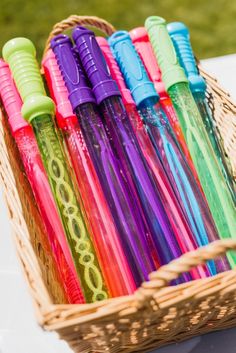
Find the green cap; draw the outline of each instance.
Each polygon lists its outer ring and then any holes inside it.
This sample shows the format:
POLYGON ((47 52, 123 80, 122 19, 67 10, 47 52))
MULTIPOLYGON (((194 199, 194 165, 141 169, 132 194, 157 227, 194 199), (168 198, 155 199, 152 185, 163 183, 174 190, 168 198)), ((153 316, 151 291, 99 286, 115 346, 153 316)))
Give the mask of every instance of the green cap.
POLYGON ((162 78, 164 83, 167 91, 171 86, 177 83, 184 82, 189 82, 185 74, 183 69, 179 65, 176 53, 171 39, 168 33, 166 26, 166 22, 163 18, 156 16, 152 16, 147 18, 145 22, 145 26, 148 32, 151 43, 156 57, 159 65, 162 72, 162 78))
POLYGON ((35 57, 36 53, 35 47, 31 41, 25 38, 16 38, 9 41, 4 45, 2 53, 4 60, 8 63, 20 95, 23 101, 22 112, 23 117, 30 122, 37 116, 45 114, 54 114, 55 107, 51 98, 47 97, 37 61, 35 57))

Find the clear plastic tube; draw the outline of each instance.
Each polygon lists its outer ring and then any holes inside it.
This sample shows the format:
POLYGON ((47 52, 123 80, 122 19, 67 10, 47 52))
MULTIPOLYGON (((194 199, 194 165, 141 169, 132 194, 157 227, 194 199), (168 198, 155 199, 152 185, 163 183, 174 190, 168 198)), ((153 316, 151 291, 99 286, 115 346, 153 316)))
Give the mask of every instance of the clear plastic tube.
POLYGON ((222 174, 223 174, 235 206, 236 204, 236 186, 233 182, 230 171, 229 170, 229 166, 225 156, 224 149, 220 141, 219 133, 216 128, 215 124, 213 120, 206 100, 202 94, 195 92, 193 96, 197 105, 205 127, 210 141, 213 149, 217 158, 219 164, 221 168, 222 174))
POLYGON ((64 121, 65 126, 63 130, 63 134, 76 176, 80 192, 88 219, 90 225, 92 230, 94 243, 101 267, 109 290, 112 296, 121 296, 133 293, 136 288, 128 263, 123 251, 106 202, 89 154, 87 149, 76 117, 76 121, 69 118, 64 121), (114 273, 116 278, 114 280, 114 273))
MULTIPOLYGON (((192 251, 198 247, 196 240, 191 231, 187 223, 183 212, 175 195, 170 182, 159 159, 154 147, 151 142, 143 123, 137 111, 132 104, 126 107, 132 126, 134 130, 143 153, 154 176, 160 192, 163 205, 168 215, 173 230, 181 250, 184 252, 192 251)), ((211 274, 205 266, 199 266, 197 269, 191 272, 194 279, 207 277, 211 274)))
POLYGON ((15 132, 15 138, 28 179, 31 185, 35 198, 38 207, 46 230, 57 265, 68 300, 71 303, 84 303, 84 299, 81 290, 75 269, 62 227, 53 198, 52 197, 50 188, 41 159, 36 141, 31 127, 29 126, 15 132))
POLYGON ((147 228, 142 215, 140 212, 135 195, 132 190, 132 186, 127 179, 126 174, 120 161, 114 154, 112 150, 103 125, 100 117, 94 105, 90 103, 86 103, 79 106, 76 110, 76 114, 79 120, 81 130, 83 134, 85 141, 98 176, 104 193, 108 202, 115 223, 122 241, 123 248, 129 261, 136 284, 139 286, 143 281, 148 279, 148 274, 154 270, 155 266, 152 257, 152 245, 149 241, 147 228))
POLYGON ((51 95, 56 105, 56 116, 57 124, 64 137, 65 150, 69 152, 69 156, 75 173, 80 193, 88 220, 92 231, 93 240, 106 283, 110 293, 113 297, 132 294, 136 288, 133 277, 130 270, 129 265, 122 248, 118 232, 117 231, 97 175, 80 129, 77 117, 73 113, 71 104, 68 98, 68 91, 66 87, 55 56, 52 50, 49 50, 45 56, 42 64, 44 69, 45 76, 49 89, 51 95), (114 280, 114 273, 116 273, 116 280, 114 280))
POLYGON ((24 167, 30 185, 41 216, 42 222, 44 226, 55 261, 55 265, 65 292, 66 297, 69 303, 73 304, 84 303, 84 299, 80 284, 62 226, 62 224, 53 197, 37 144, 32 128, 22 117, 21 112, 22 102, 13 81, 9 67, 3 60, 0 60, 0 92, 4 107, 7 113, 8 119, 12 134, 15 139, 24 167))
MULTIPOLYGON (((187 143, 207 200, 210 209, 220 236, 222 238, 226 238, 230 237, 235 238, 236 222, 236 211, 229 191, 225 182, 224 177, 221 171, 208 137, 200 115, 196 105, 191 94, 188 84, 183 82, 176 84, 169 88, 168 92, 171 98, 178 116, 187 143)), ((232 266, 235 266, 236 260, 236 255, 231 251, 228 256, 230 262, 232 266)))
MULTIPOLYGON (((146 125, 148 133, 155 148, 162 162, 167 174, 179 200, 187 218, 197 242, 200 247, 208 244, 211 241, 218 239, 216 229, 213 221, 211 215, 193 176, 178 146, 173 133, 163 112, 158 104, 153 105, 151 101, 146 101, 139 108, 146 125)), ((223 262, 217 261, 218 266, 217 271, 223 271, 228 269, 227 262, 223 262)), ((208 264, 212 274, 216 274, 216 270, 213 260, 208 264)))
POLYGON ((98 262, 94 248, 89 235, 85 221, 85 216, 78 203, 74 186, 67 168, 65 156, 62 150, 52 119, 50 115, 44 115, 36 117, 31 121, 41 154, 51 187, 65 230, 72 254, 80 279, 82 288, 87 302, 91 302, 106 299, 108 296, 101 271, 98 262))
MULTIPOLYGON (((117 154, 124 162, 127 170, 133 178, 147 222, 151 231, 152 238, 158 252, 160 258, 161 264, 167 263, 173 259, 180 256, 182 253, 177 242, 162 204, 159 190, 156 188, 155 183, 140 149, 139 145, 120 97, 118 96, 114 96, 106 99, 102 102, 100 106, 104 119, 108 134, 110 137, 110 142, 117 154)), ((185 273, 184 278, 189 281, 189 275, 185 273)))

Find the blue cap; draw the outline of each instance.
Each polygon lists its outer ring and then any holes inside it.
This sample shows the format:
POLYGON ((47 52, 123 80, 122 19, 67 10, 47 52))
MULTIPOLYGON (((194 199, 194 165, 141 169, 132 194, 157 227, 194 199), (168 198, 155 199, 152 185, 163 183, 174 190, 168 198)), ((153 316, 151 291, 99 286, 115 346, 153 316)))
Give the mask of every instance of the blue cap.
POLYGON ((149 79, 148 75, 138 54, 133 44, 130 36, 127 31, 118 31, 111 36, 108 41, 112 51, 120 68, 125 80, 127 86, 130 90, 134 100, 137 106, 145 100, 150 98, 154 99, 159 100, 159 96, 156 91, 153 83, 149 79))
POLYGON ((190 41, 189 31, 187 27, 183 23, 179 22, 168 23, 167 28, 168 32, 170 35, 174 45, 178 59, 180 64, 183 68, 188 79, 192 93, 200 93, 205 94, 206 90, 206 83, 203 77, 199 74, 195 60, 190 41))

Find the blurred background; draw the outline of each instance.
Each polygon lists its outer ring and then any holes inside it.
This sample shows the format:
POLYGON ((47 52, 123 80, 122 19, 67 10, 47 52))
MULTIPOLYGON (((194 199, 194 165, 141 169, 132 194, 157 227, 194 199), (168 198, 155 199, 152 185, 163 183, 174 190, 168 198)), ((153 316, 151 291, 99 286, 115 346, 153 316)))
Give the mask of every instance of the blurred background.
POLYGON ((164 17, 168 21, 184 21, 190 28, 193 47, 196 55, 200 58, 206 58, 229 54, 236 52, 236 43, 235 39, 236 27, 236 0, 151 0, 147 1, 129 0, 33 0, 26 1, 22 0, 1 0, 0 21, 1 34, 0 41, 1 47, 8 40, 17 36, 25 36, 31 39, 35 44, 38 50, 38 56, 40 59, 47 36, 54 24, 72 14, 85 15, 93 15, 100 16, 111 22, 116 28, 128 30, 136 26, 143 25, 145 18, 151 15, 158 15, 164 17))

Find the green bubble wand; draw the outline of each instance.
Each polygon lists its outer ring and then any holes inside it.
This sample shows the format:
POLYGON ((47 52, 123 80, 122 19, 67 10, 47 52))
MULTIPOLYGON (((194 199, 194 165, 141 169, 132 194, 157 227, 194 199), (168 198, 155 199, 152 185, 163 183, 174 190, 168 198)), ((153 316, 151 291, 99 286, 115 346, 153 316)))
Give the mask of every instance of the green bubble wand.
MULTIPOLYGON (((171 98, 179 120, 187 144, 201 183, 219 234, 223 238, 236 238, 236 210, 219 164, 215 156, 206 130, 199 112, 190 90, 188 81, 183 70, 179 65, 174 47, 166 27, 166 22, 162 17, 152 16, 147 19, 145 24, 158 62, 162 72, 162 77, 167 91, 171 98)), ((235 266, 236 262, 236 255, 232 251, 229 255, 229 259, 231 266, 235 266)))
POLYGON ((92 242, 88 231, 87 224, 83 209, 80 208, 82 204, 78 202, 79 196, 72 181, 73 178, 70 171, 55 128, 52 118, 54 114, 54 102, 46 95, 43 83, 35 57, 36 53, 32 42, 25 38, 16 38, 6 43, 3 49, 3 57, 8 63, 19 92, 24 103, 22 107, 22 116, 32 125, 54 198, 61 218, 76 268, 79 276, 86 301, 89 302, 106 299, 108 295, 105 287, 103 278, 92 242))

